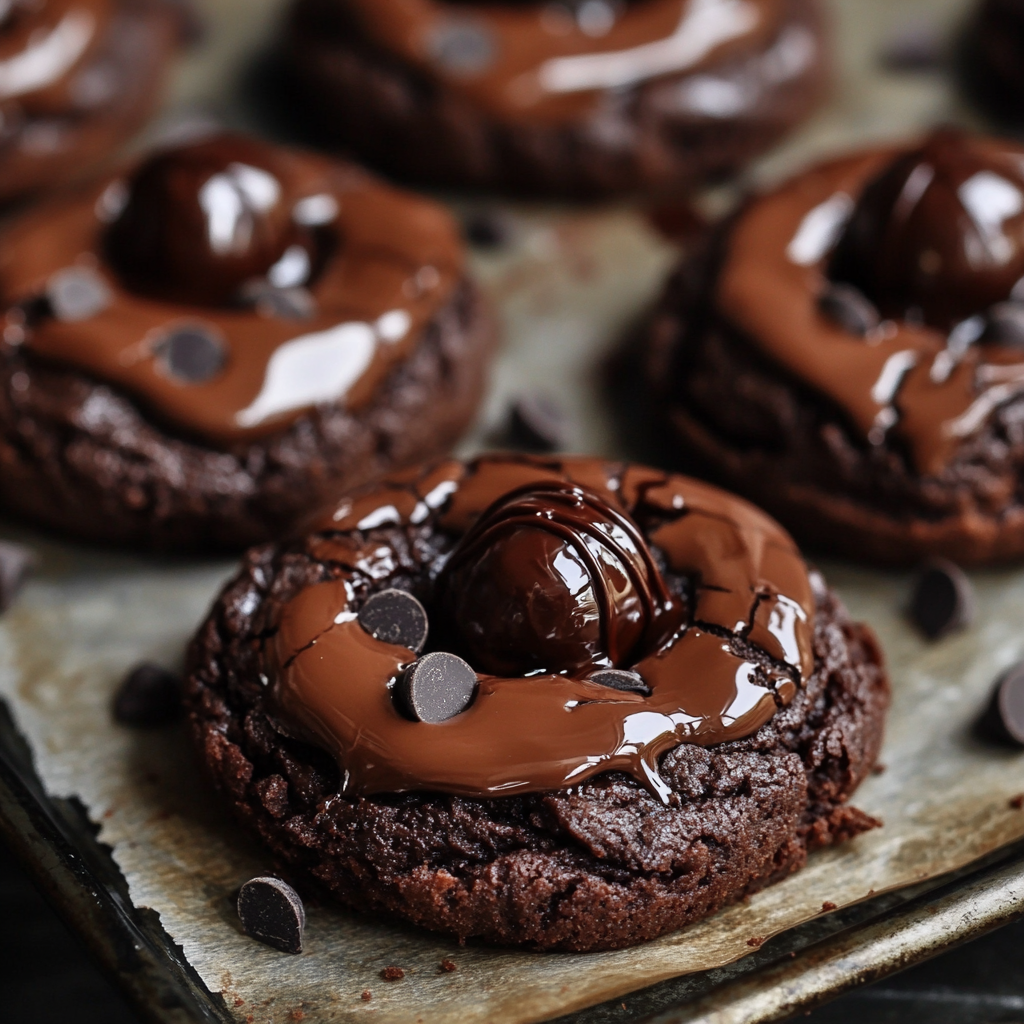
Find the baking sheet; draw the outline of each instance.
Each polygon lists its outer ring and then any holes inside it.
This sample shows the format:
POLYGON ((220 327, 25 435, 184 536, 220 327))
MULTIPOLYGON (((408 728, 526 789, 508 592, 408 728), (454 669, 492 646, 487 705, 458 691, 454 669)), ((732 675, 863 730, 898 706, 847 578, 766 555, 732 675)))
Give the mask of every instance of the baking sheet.
MULTIPOLYGON (((144 658, 172 665, 231 567, 230 563, 160 562, 66 546, 34 537, 43 564, 18 605, 0 624, 0 692, 34 751, 37 770, 51 795, 81 799, 125 876, 135 906, 152 908, 203 980, 240 1022, 322 1021, 529 1022, 563 1014, 681 974, 727 964, 751 952, 750 944, 818 916, 825 901, 843 906, 956 869, 1024 835, 1024 813, 1010 803, 1024 788, 1024 756, 975 741, 970 728, 999 673, 1024 655, 1024 572, 977 573, 978 623, 967 632, 934 645, 922 642, 902 620, 907 577, 836 565, 823 566, 855 614, 875 625, 889 656, 896 692, 883 759, 888 771, 865 782, 854 803, 887 824, 847 846, 815 855, 802 873, 700 924, 635 950, 585 955, 522 953, 458 945, 422 932, 324 907, 310 907, 305 954, 289 958, 249 940, 238 928, 231 897, 243 881, 272 867, 267 857, 224 820, 194 767, 183 729, 141 734, 114 725, 109 714, 110 696, 128 668, 144 658), (402 966, 406 978, 389 984, 379 977, 384 966, 402 966), (443 957, 458 964, 456 973, 439 972, 443 957)), ((621 454, 598 372, 606 354, 653 297, 675 253, 633 208, 576 210, 513 206, 514 236, 502 251, 476 257, 478 273, 501 306, 509 338, 480 422, 464 448, 467 453, 490 443, 511 394, 534 385, 557 389, 573 418, 572 448, 588 453, 621 454)), ((808 157, 869 138, 890 137, 940 118, 966 120, 946 75, 877 75, 879 41, 918 17, 953 28, 967 6, 960 1, 846 0, 832 3, 840 49, 840 84, 833 104, 791 143, 757 167, 757 178, 772 179, 808 157)), ((208 0, 210 40, 183 68, 171 111, 210 109, 231 121, 247 121, 236 88, 250 56, 272 28, 277 5, 267 0, 208 0)), ((709 207, 729 201, 725 191, 704 197, 709 207)))

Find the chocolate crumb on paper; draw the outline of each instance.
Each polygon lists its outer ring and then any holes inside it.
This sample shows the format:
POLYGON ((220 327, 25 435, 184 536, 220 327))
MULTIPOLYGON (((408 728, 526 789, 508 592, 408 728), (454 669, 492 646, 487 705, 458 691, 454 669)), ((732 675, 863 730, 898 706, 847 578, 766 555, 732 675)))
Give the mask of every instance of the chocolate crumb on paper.
POLYGON ((388 966, 381 971, 380 975, 384 980, 391 981, 396 981, 401 980, 405 977, 405 973, 402 968, 395 966, 388 966))
POLYGON ((829 913, 839 908, 836 903, 830 901, 826 901, 822 903, 821 912, 824 913, 829 913))
POLYGON ((746 944, 751 947, 756 949, 763 945, 767 940, 767 936, 755 936, 748 939, 746 944))

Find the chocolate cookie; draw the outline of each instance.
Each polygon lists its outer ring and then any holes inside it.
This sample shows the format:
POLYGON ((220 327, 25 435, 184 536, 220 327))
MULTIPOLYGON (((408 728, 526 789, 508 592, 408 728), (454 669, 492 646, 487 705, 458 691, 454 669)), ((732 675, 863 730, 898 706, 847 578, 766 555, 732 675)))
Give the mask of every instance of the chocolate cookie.
POLYGON ((800 540, 860 559, 903 564, 940 554, 962 564, 1003 561, 1024 553, 1024 146, 943 129, 915 147, 869 151, 812 168, 768 195, 755 198, 675 274, 653 326, 648 349, 647 378, 657 390, 682 464, 731 486, 776 514, 800 540))
POLYGON ((181 33, 183 13, 177 0, 8 0, 0 6, 0 201, 76 178, 105 159, 141 126, 155 107, 166 72, 181 33))
POLYGON ((451 461, 411 471, 354 495, 311 524, 304 539, 254 550, 221 595, 189 650, 186 698, 201 759, 237 815, 293 873, 302 871, 351 908, 389 913, 460 938, 576 950, 624 947, 681 927, 800 868, 811 849, 846 839, 878 824, 845 803, 878 755, 889 687, 874 635, 851 620, 817 573, 809 573, 792 542, 775 522, 741 500, 687 477, 594 459, 487 456, 469 464, 451 461), (430 625, 423 650, 422 612, 430 625))
POLYGON ((319 123, 325 140, 350 150, 395 175, 437 185, 500 189, 506 192, 577 197, 644 190, 677 190, 736 169, 772 144, 817 105, 826 77, 819 0, 604 0, 506 3, 422 0, 296 0, 287 32, 286 58, 305 106, 319 123))
POLYGON ((1019 123, 1024 120, 1022 109, 1024 102, 1024 4, 1019 0, 982 0, 970 29, 968 39, 968 72, 970 80, 981 100, 994 112, 1010 121, 1019 123))
POLYGON ((160 548, 238 547, 268 539, 341 491, 448 448, 475 413, 493 340, 492 318, 465 273, 463 246, 452 218, 432 202, 391 189, 352 166, 235 136, 222 136, 155 154, 136 167, 23 217, 0 234, 0 292, 5 312, 0 361, 0 505, 21 516, 81 538, 160 548))

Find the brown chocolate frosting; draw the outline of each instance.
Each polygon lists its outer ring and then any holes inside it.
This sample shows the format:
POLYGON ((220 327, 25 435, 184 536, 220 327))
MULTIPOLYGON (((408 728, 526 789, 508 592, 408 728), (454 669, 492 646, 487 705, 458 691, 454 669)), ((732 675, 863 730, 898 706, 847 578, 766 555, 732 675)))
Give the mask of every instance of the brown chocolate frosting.
MULTIPOLYGON (((481 797, 564 788, 606 770, 625 770, 665 801, 670 795, 657 770, 659 756, 680 743, 715 744, 751 735, 792 699, 814 668, 812 645, 815 605, 806 567, 789 536, 769 517, 744 501, 698 481, 646 468, 579 458, 547 460, 491 455, 468 464, 454 461, 395 479, 347 501, 315 523, 306 547, 312 556, 337 568, 335 579, 309 587, 278 611, 266 652, 266 676, 283 727, 330 750, 342 769, 343 792, 350 795, 427 790, 481 797), (397 526, 413 537, 440 531, 456 542, 438 583, 441 596, 432 613, 431 642, 461 635, 467 655, 484 647, 471 641, 477 624, 489 629, 502 613, 502 599, 487 595, 486 574, 500 591, 509 582, 501 577, 520 544, 540 555, 534 588, 547 611, 533 617, 537 629, 518 629, 526 644, 518 676, 486 673, 476 664, 478 687, 473 703, 457 717, 436 726, 408 720, 397 707, 390 690, 415 653, 376 640, 360 626, 353 574, 384 579, 394 568, 395 553, 373 530, 397 526), (640 676, 650 695, 610 689, 587 679, 596 664, 629 669, 640 676), (464 582, 485 608, 452 622, 446 590, 464 582), (663 577, 664 572, 689 580, 688 593, 674 592, 663 577), (550 571, 556 557, 563 558, 560 572, 550 571)), ((531 570, 520 558, 512 590, 531 570)))
POLYGON ((0 294, 7 310, 4 340, 123 388, 175 427, 225 446, 277 431, 321 403, 344 403, 353 409, 369 399, 389 371, 413 350, 423 330, 462 278, 464 253, 456 224, 439 205, 391 188, 349 165, 235 136, 219 136, 155 156, 81 194, 29 213, 0 235, 0 294))
POLYGON ((11 0, 0 12, 0 107, 5 125, 16 124, 23 116, 49 116, 82 110, 84 83, 75 77, 94 57, 115 14, 115 0, 11 0))
POLYGON ((555 3, 503 4, 442 2, 438 0, 345 0, 364 35, 384 50, 394 54, 499 117, 557 122, 577 117, 597 106, 601 93, 622 90, 662 76, 696 72, 712 64, 764 47, 777 31, 781 20, 780 0, 634 0, 626 5, 603 0, 574 7, 555 3))
POLYGON ((920 473, 939 475, 959 444, 983 426, 995 408, 1024 389, 1024 351, 986 342, 980 317, 988 304, 1008 298, 1024 267, 1024 147, 1002 140, 973 138, 943 131, 913 150, 877 149, 815 167, 750 204, 733 225, 717 286, 716 304, 721 316, 741 330, 768 356, 837 404, 869 443, 880 444, 892 431, 907 447, 920 473), (817 302, 832 275, 859 284, 889 318, 863 338, 850 333, 823 315, 817 302))

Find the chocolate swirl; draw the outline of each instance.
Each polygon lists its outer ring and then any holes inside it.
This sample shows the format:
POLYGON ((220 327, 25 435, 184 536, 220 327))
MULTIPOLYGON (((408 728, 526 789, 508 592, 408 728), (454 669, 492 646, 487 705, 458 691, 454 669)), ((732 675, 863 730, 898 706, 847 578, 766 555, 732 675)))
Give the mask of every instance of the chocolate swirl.
POLYGON ((443 618, 453 625, 458 648, 479 670, 497 675, 527 675, 534 672, 577 673, 601 666, 617 667, 626 664, 639 645, 657 649, 682 623, 683 601, 669 592, 638 525, 587 487, 554 482, 525 486, 505 496, 484 513, 454 551, 437 585, 443 618))
POLYGON ((440 206, 386 186, 350 165, 235 136, 225 136, 167 151, 80 194, 30 212, 0 234, 0 296, 6 309, 6 341, 125 389, 171 426, 224 447, 277 432, 323 403, 360 407, 399 362, 410 355, 428 324, 462 279, 464 254, 457 226, 440 206))
POLYGON ((940 475, 958 446, 981 429, 997 406, 1024 390, 1024 362, 1020 348, 987 342, 984 309, 971 307, 1008 294, 1018 264, 1024 196, 1019 180, 1024 147, 1000 139, 961 139, 945 133, 912 150, 877 149, 815 167, 750 204, 731 227, 714 297, 719 314, 795 377, 836 403, 867 444, 882 444, 892 431, 923 475, 940 475), (837 268, 863 282, 893 316, 862 337, 824 314, 820 300, 837 268), (940 289, 916 276, 926 251, 925 266, 946 267, 954 281, 940 289), (879 229, 852 228, 833 265, 833 254, 863 196, 858 223, 880 223, 879 229), (949 332, 920 322, 926 306, 930 318, 944 324, 964 313, 975 313, 949 332), (973 261, 969 239, 984 236, 995 246, 973 261), (910 282, 898 276, 916 251, 918 261, 910 282), (943 167, 924 183, 915 167, 943 167), (902 318, 896 312, 917 305, 922 315, 902 318), (898 200, 877 204, 883 191, 890 199, 901 181, 898 200), (1005 261, 991 258, 1002 247, 1005 261), (894 276, 879 280, 891 265, 894 276))
POLYGON ((699 72, 710 64, 761 49, 773 38, 783 18, 780 0, 649 0, 625 4, 601 2, 576 6, 550 3, 445 3, 440 0, 346 0, 328 5, 321 0, 306 0, 306 10, 336 32, 362 35, 383 51, 395 54, 432 80, 443 84, 499 118, 541 120, 552 124, 573 119, 598 107, 600 94, 630 88, 659 77, 699 72))
POLYGON ((814 600, 806 568, 791 540, 773 520, 743 501, 697 481, 640 467, 615 465, 592 459, 542 460, 492 455, 470 464, 450 462, 393 480, 347 501, 315 524, 306 544, 310 556, 334 568, 329 581, 308 587, 278 611, 264 659, 276 713, 289 730, 327 748, 339 762, 347 795, 430 790, 480 797, 563 788, 607 770, 625 770, 666 801, 670 792, 658 775, 658 757, 680 743, 716 744, 751 734, 763 725, 813 671, 814 600), (571 670, 510 677, 477 672, 477 696, 463 713, 436 726, 411 721, 395 706, 390 689, 416 653, 375 640, 357 623, 361 594, 418 550, 425 552, 422 574, 428 580, 437 539, 469 537, 454 569, 453 581, 465 566, 487 567, 476 558, 481 542, 515 535, 501 532, 501 507, 549 511, 563 525, 545 533, 581 549, 580 506, 591 540, 604 533, 596 519, 622 530, 608 553, 628 560, 634 588, 641 575, 664 615, 627 651, 636 624, 620 633, 622 662, 642 678, 650 694, 619 692, 589 680, 590 662, 571 670), (669 571, 689 579, 691 598, 683 615, 646 552, 648 545, 662 552, 669 571), (383 526, 406 533, 400 552, 374 531, 383 526))

